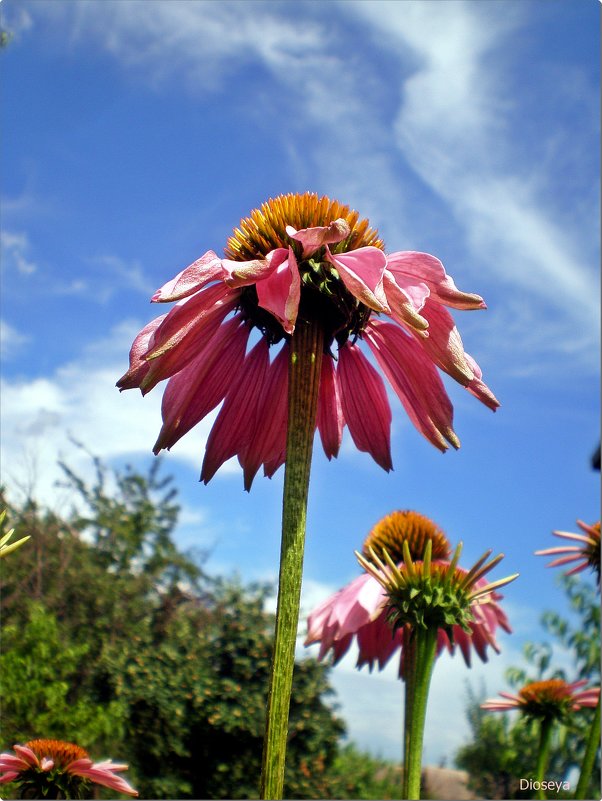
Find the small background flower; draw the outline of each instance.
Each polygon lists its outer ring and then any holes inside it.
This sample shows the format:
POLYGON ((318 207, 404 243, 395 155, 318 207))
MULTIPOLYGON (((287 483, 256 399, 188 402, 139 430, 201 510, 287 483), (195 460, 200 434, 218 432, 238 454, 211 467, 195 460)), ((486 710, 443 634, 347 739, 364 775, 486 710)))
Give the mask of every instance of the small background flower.
POLYGON ((588 682, 584 680, 568 683, 561 679, 551 679, 528 683, 515 694, 504 692, 499 693, 501 699, 490 699, 481 704, 481 708, 492 711, 501 711, 518 710, 527 717, 536 718, 550 718, 558 720, 563 720, 573 712, 577 711, 583 707, 593 707, 597 705, 600 694, 600 688, 585 688, 588 682))
MULTIPOLYGON (((367 572, 348 584, 313 610, 308 619, 306 646, 320 642, 319 659, 323 659, 332 650, 335 664, 347 653, 355 637, 358 648, 357 668, 368 665, 370 670, 376 665, 382 670, 396 651, 400 651, 399 676, 404 674, 404 648, 412 632, 407 625, 393 629, 389 621, 390 613, 388 594, 374 576, 367 572)), ((383 547, 398 566, 404 563, 402 545, 406 541, 412 561, 422 559, 427 541, 431 543, 434 569, 446 569, 450 564, 450 545, 445 535, 433 521, 421 514, 406 510, 394 512, 379 521, 365 540, 363 552, 370 559, 370 550, 382 552, 383 547)), ((495 634, 499 626, 510 634, 511 630, 508 620, 499 603, 503 597, 493 590, 487 603, 473 603, 470 607, 471 619, 465 626, 453 625, 446 631, 444 627, 438 630, 438 654, 445 648, 451 653, 459 646, 466 663, 470 667, 473 649, 482 661, 488 661, 487 646, 499 652, 495 634)), ((473 584, 476 591, 484 589, 488 582, 480 576, 473 584)), ((455 566, 459 575, 467 576, 469 572, 455 566)))
POLYGON ((79 799, 91 797, 91 785, 96 784, 132 796, 138 796, 138 792, 119 774, 127 769, 127 765, 113 763, 111 759, 94 764, 84 749, 75 744, 53 739, 36 739, 21 745, 15 745, 13 754, 6 752, 0 754, 0 783, 14 782, 20 785, 23 797, 34 798, 66 798, 79 799))
POLYGON ((553 567, 577 563, 565 573, 571 575, 584 571, 588 567, 595 571, 600 583, 600 521, 589 525, 577 519, 577 524, 582 530, 583 534, 561 531, 554 531, 553 535, 574 543, 535 551, 536 555, 556 557, 546 566, 553 567))

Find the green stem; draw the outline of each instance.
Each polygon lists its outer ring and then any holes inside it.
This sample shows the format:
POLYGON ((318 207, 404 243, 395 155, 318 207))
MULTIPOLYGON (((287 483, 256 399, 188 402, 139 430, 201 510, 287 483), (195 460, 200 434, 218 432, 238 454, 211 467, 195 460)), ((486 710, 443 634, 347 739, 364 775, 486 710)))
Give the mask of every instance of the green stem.
POLYGON ((581 769, 580 777, 577 786, 575 794, 575 799, 585 799, 594 766, 596 754, 600 745, 601 725, 601 715, 600 698, 599 698, 590 730, 581 769))
POLYGON ((291 342, 289 369, 287 446, 283 496, 282 536, 276 626, 268 699, 260 791, 262 799, 281 799, 283 795, 284 775, 290 701, 300 604, 308 490, 317 408, 323 346, 323 332, 318 324, 298 321, 291 342))
POLYGON ((405 691, 404 706, 403 761, 403 774, 402 793, 401 798, 408 799, 408 772, 406 768, 410 747, 410 721, 412 717, 413 703, 414 696, 416 655, 416 642, 415 637, 409 636, 405 631, 403 644, 404 654, 404 671, 403 678, 405 691))
MULTIPOLYGON (((544 781, 545 772, 548 766, 554 719, 545 716, 541 721, 539 749, 537 759, 535 774, 535 781, 540 782, 544 781)), ((545 792, 541 789, 536 791, 536 799, 546 799, 545 792)))
POLYGON ((412 641, 404 656, 405 661, 405 681, 406 687, 404 721, 404 767, 403 798, 415 800, 420 800, 421 767, 427 703, 430 684, 436 654, 437 638, 437 630, 426 629, 422 630, 415 630, 412 635, 412 641))

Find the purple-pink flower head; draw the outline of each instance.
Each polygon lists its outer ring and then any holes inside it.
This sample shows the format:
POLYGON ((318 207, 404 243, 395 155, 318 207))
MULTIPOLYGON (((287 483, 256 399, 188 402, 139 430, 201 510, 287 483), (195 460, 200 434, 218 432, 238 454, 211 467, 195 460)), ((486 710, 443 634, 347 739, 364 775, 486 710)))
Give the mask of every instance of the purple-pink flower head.
POLYGON ((377 232, 347 206, 312 193, 283 195, 268 201, 242 221, 227 243, 224 259, 209 251, 154 293, 153 303, 176 302, 169 312, 148 323, 133 341, 129 369, 116 385, 122 390, 137 387, 145 394, 164 379, 169 379, 162 402, 163 425, 153 451, 169 448, 223 401, 208 440, 200 479, 207 483, 225 461, 236 455, 243 469, 247 490, 260 467, 271 477, 286 458, 287 401, 289 344, 296 326, 312 323, 321 326, 324 342, 316 426, 328 459, 338 455, 345 424, 357 449, 368 452, 386 471, 392 468, 390 448, 391 411, 383 378, 366 354, 370 355, 394 390, 416 428, 441 451, 460 445, 453 428, 453 410, 437 368, 445 371, 493 411, 500 404, 482 380, 482 371, 465 349, 448 307, 463 310, 486 308, 481 296, 460 291, 435 256, 410 250, 387 254, 377 232), (249 340, 253 329, 261 335, 249 340))
MULTIPOLYGON (((128 769, 126 764, 114 764, 110 759, 94 764, 84 749, 75 744, 53 739, 34 739, 23 745, 14 745, 14 755, 7 752, 0 754, 0 783, 18 782, 24 793, 22 797, 34 798, 59 797, 84 798, 83 792, 90 792, 89 783, 100 785, 131 796, 139 795, 122 776, 116 775, 128 769), (55 795, 58 790, 63 795, 55 795)), ((88 793, 85 797, 91 797, 88 793)))
POLYGON ((531 718, 565 720, 573 712, 577 711, 583 707, 593 707, 597 705, 600 693, 600 688, 593 688, 583 689, 588 680, 581 680, 570 684, 560 678, 533 682, 527 684, 515 694, 500 692, 500 699, 488 699, 480 706, 484 709, 492 711, 508 711, 516 709, 526 716, 531 718))
POLYGON ((599 584, 600 580, 600 535, 601 527, 599 521, 591 525, 587 524, 577 519, 577 524, 582 530, 583 534, 561 531, 553 531, 554 535, 573 543, 536 551, 535 555, 552 556, 559 557, 552 560, 547 566, 552 567, 576 563, 567 571, 567 575, 572 575, 580 572, 589 567, 596 572, 599 584))
POLYGON ((318 658, 322 659, 332 650, 335 664, 347 652, 355 637, 359 652, 357 666, 368 665, 371 671, 375 663, 382 670, 396 651, 400 650, 399 676, 404 676, 404 653, 416 626, 437 628, 438 654, 446 647, 451 653, 459 646, 468 667, 473 647, 482 661, 487 661, 487 645, 500 652, 494 635, 498 626, 511 632, 506 616, 498 603, 503 597, 494 590, 514 577, 489 584, 483 577, 502 557, 487 562, 490 551, 468 571, 458 566, 459 551, 450 559, 450 544, 442 530, 427 517, 412 511, 396 511, 382 519, 367 536, 359 559, 366 572, 322 603, 309 615, 306 645, 320 642, 318 658))

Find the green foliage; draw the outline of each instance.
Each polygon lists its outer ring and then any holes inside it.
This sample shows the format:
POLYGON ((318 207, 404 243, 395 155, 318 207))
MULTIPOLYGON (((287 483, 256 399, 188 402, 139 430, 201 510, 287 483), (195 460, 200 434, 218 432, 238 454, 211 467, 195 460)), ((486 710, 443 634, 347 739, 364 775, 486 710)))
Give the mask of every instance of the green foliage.
MULTIPOLYGON (((65 474, 85 505, 61 518, 29 501, 19 508, 9 508, 9 523, 17 535, 32 534, 28 546, 2 565, 3 646, 2 650, 3 748, 37 737, 52 737, 80 744, 96 759, 108 757, 129 763, 128 778, 145 798, 257 798, 274 618, 264 610, 269 588, 207 578, 196 559, 179 551, 172 538, 179 510, 170 480, 160 477, 157 461, 145 477, 130 469, 114 474, 94 459, 95 479, 91 486, 64 466, 65 474)), ((345 727, 333 711, 326 667, 308 659, 296 663, 291 708, 285 792, 287 798, 394 798, 384 765, 338 745, 345 727)))
POLYGON ((333 774, 338 777, 338 792, 336 797, 342 798, 375 799, 402 799, 402 768, 384 760, 374 758, 358 751, 354 744, 349 744, 340 750, 333 766, 333 774))
POLYGON ((24 626, 10 625, 4 627, 0 668, 2 695, 2 725, 3 739, 12 745, 38 736, 67 740, 77 737, 78 741, 84 748, 118 733, 121 710, 118 701, 104 705, 91 703, 87 698, 73 697, 72 687, 78 683, 78 671, 89 649, 87 645, 75 645, 67 643, 61 633, 61 628, 54 615, 46 610, 40 603, 28 602, 25 606, 27 621, 24 626))

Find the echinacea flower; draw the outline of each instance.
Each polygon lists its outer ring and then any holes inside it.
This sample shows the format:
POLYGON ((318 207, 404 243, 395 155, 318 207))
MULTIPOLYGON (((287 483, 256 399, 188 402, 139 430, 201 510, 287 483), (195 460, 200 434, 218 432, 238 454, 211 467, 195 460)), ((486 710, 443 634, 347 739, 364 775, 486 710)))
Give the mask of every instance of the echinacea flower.
POLYGON ((585 707, 593 707, 597 705, 600 694, 600 688, 593 688, 583 689, 587 683, 587 679, 569 683, 561 679, 551 679, 532 682, 527 684, 515 694, 504 692, 500 692, 501 699, 490 699, 481 704, 481 708, 492 711, 507 711, 516 709, 526 716, 532 718, 564 720, 571 713, 585 707))
POLYGON ((481 296, 460 291, 437 258, 424 252, 400 251, 387 254, 377 232, 347 206, 312 193, 283 195, 269 200, 242 221, 227 243, 224 259, 209 251, 154 293, 152 302, 176 304, 169 312, 148 323, 136 337, 131 349, 129 369, 116 385, 122 390, 139 387, 144 395, 164 379, 168 379, 162 403, 163 424, 153 451, 169 448, 223 401, 208 439, 200 478, 207 483, 225 461, 236 455, 244 471, 245 489, 249 489, 259 468, 270 478, 285 461, 287 423, 290 340, 299 323, 319 325, 323 347, 316 426, 328 459, 338 456, 345 424, 358 450, 367 451, 384 470, 392 469, 390 446, 391 412, 383 379, 359 345, 364 342, 418 430, 441 451, 460 445, 453 428, 453 409, 437 369, 445 371, 493 411, 500 404, 482 380, 481 370, 465 349, 448 307, 463 310, 486 308, 481 296), (249 349, 251 330, 260 335, 249 349))
POLYGON ((536 551, 535 555, 552 556, 558 556, 546 566, 550 567, 560 566, 577 562, 565 575, 572 575, 580 572, 589 567, 595 571, 600 582, 600 521, 591 525, 587 524, 577 519, 577 524, 582 530, 583 534, 561 531, 554 531, 553 534, 558 537, 578 544, 554 547, 536 551))
POLYGON ((413 630, 409 623, 393 628, 390 622, 390 600, 387 591, 376 575, 386 552, 393 563, 401 569, 404 563, 404 543, 411 560, 416 563, 418 570, 428 542, 431 549, 431 569, 442 575, 451 568, 455 580, 465 583, 470 596, 465 612, 464 622, 446 623, 443 618, 437 632, 437 653, 447 648, 452 654, 457 644, 467 665, 471 665, 471 648, 475 650, 482 661, 487 661, 487 645, 500 652, 494 635, 498 626, 508 632, 512 631, 499 602, 502 596, 486 583, 483 570, 467 571, 449 561, 451 549, 448 539, 438 526, 426 516, 407 510, 393 512, 378 522, 366 539, 363 548, 362 565, 367 571, 319 605, 309 616, 306 645, 320 642, 319 659, 323 659, 331 649, 336 664, 348 651, 355 636, 359 652, 357 666, 368 665, 371 671, 375 663, 382 670, 396 651, 401 650, 399 676, 404 674, 404 654, 413 630), (487 595, 487 603, 482 602, 487 595))
POLYGON ((545 794, 540 787, 548 766, 553 727, 558 723, 567 723, 571 714, 585 707, 597 707, 592 728, 593 737, 585 750, 591 752, 592 758, 588 761, 584 760, 575 798, 586 798, 585 791, 591 774, 595 753, 599 747, 600 721, 600 688, 591 688, 583 689, 587 683, 587 679, 569 683, 561 679, 552 679, 531 682, 522 687, 517 694, 499 692, 500 698, 490 699, 481 704, 481 708, 491 711, 505 711, 518 710, 525 718, 536 721, 539 728, 539 745, 534 774, 535 782, 538 787, 536 798, 545 799, 545 794))
POLYGON ((17 782, 28 794, 23 797, 48 798, 90 798, 90 783, 100 785, 133 796, 138 796, 138 792, 131 787, 118 773, 127 770, 128 766, 124 764, 115 764, 110 760, 93 763, 84 749, 75 744, 51 739, 36 739, 21 745, 13 745, 14 754, 6 753, 0 754, 0 783, 17 782), (31 790, 37 794, 30 795, 31 790))

